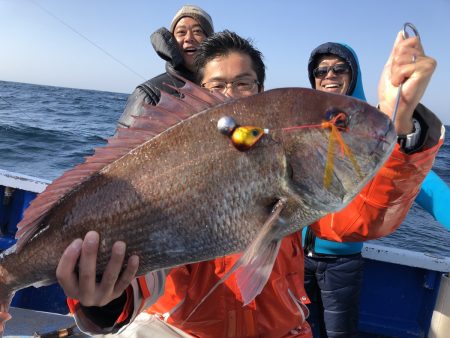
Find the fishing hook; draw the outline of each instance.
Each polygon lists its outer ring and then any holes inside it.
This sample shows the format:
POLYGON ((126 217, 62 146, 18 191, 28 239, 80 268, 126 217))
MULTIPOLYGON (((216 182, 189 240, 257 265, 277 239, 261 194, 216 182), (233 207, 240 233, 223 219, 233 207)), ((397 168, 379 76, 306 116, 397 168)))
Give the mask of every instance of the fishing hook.
MULTIPOLYGON (((410 28, 414 36, 418 37, 420 40, 420 36, 419 33, 417 29, 412 23, 407 22, 403 25, 402 34, 404 40, 409 39, 410 35, 406 29, 410 28)), ((395 122, 396 116, 397 113, 400 100, 403 83, 401 83, 398 89, 398 90, 393 113, 392 118, 393 123, 395 122)), ((413 57, 412 62, 415 63, 416 59, 416 55, 413 55, 413 57)))

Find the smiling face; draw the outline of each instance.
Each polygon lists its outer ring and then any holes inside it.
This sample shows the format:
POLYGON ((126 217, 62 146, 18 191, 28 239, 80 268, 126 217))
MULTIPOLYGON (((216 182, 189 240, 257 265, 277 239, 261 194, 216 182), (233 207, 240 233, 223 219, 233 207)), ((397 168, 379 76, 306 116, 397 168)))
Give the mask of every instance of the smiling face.
POLYGON ((176 25, 173 33, 178 44, 181 53, 182 53, 185 66, 191 71, 195 71, 195 65, 194 61, 198 46, 202 41, 206 39, 206 35, 198 22, 194 19, 190 17, 182 17, 176 25))
MULTIPOLYGON (((350 69, 348 72, 337 74, 331 69, 322 77, 315 77, 315 89, 322 91, 327 92, 345 95, 350 85, 351 75, 350 69)), ((338 64, 342 64, 345 65, 346 63, 342 58, 332 55, 327 55, 320 58, 317 64, 316 68, 321 67, 331 67, 338 64)))

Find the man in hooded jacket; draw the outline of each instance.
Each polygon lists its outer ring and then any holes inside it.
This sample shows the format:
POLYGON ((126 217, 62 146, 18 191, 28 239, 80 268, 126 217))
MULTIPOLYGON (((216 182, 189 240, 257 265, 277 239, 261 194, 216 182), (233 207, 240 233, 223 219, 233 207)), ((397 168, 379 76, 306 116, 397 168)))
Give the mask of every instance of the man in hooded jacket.
MULTIPOLYGON (((325 337, 351 337, 357 335, 360 291, 362 286, 363 260, 361 253, 363 242, 340 242, 319 238, 309 226, 302 230, 302 239, 305 256, 305 289, 311 301, 311 312, 310 323, 316 336, 325 337)), ((352 48, 344 44, 328 42, 317 46, 311 53, 308 64, 308 75, 312 88, 322 91, 351 96, 366 101, 362 81, 361 70, 357 56, 352 48)), ((450 218, 440 212, 443 201, 450 200, 450 188, 431 170, 423 183, 419 194, 415 201, 447 228, 450 229, 450 218)), ((402 145, 402 150, 406 153, 413 153, 419 149, 421 144, 420 119, 416 113, 413 117, 414 131, 406 136, 411 142, 402 145)), ((416 110, 422 111, 427 109, 420 103, 416 110)))
MULTIPOLYGON (((361 288, 363 259, 361 255, 363 242, 338 242, 326 240, 316 236, 315 232, 309 227, 305 227, 302 232, 303 247, 305 252, 305 289, 311 301, 311 317, 309 321, 316 333, 320 333, 320 337, 351 336, 356 334, 357 329, 359 306, 359 292, 361 288)), ((313 88, 318 90, 351 96, 366 101, 362 83, 361 73, 357 56, 350 47, 339 43, 328 42, 320 45, 312 51, 308 64, 308 71, 309 79, 313 88), (333 63, 331 70, 328 66, 333 63)))
POLYGON ((133 121, 133 116, 137 116, 142 114, 142 108, 144 104, 149 104, 156 105, 159 101, 162 89, 167 93, 172 95, 179 96, 177 91, 167 86, 167 84, 177 88, 182 87, 184 83, 177 77, 182 77, 195 83, 195 72, 194 59, 198 45, 214 32, 212 19, 209 14, 198 6, 190 5, 185 5, 177 12, 172 21, 170 27, 170 31, 163 27, 155 31, 151 36, 151 42, 156 52, 162 59, 166 60, 165 72, 137 86, 133 92, 129 97, 123 113, 118 122, 118 127, 130 127, 133 121))

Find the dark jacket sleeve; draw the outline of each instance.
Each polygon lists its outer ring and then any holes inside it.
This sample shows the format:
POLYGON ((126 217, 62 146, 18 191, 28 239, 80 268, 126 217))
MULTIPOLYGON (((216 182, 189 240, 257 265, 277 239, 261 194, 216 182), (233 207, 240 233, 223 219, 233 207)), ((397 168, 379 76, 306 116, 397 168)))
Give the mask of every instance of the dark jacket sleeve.
POLYGON ((83 332, 89 335, 116 333, 120 336, 121 331, 125 330, 128 324, 134 321, 138 314, 156 302, 165 292, 165 281, 170 269, 165 270, 159 270, 148 273, 133 280, 122 296, 114 301, 103 307, 85 307, 80 304, 78 300, 69 298, 67 300, 70 311, 74 317, 78 328, 83 332))
POLYGON ((419 144, 414 152, 416 152, 432 148, 433 147, 438 144, 440 139, 442 138, 443 128, 442 122, 440 120, 434 113, 425 106, 423 104, 419 103, 414 112, 413 117, 417 119, 421 126, 421 135, 420 139, 419 144))
POLYGON ((159 101, 161 88, 172 95, 177 93, 164 85, 164 83, 168 83, 179 88, 183 84, 178 80, 171 77, 168 73, 174 72, 192 81, 189 71, 183 68, 183 57, 179 50, 177 43, 174 37, 166 28, 162 27, 151 34, 151 42, 157 54, 163 59, 167 61, 166 68, 169 67, 166 73, 157 76, 139 85, 129 97, 125 109, 118 122, 117 128, 124 127, 129 128, 133 121, 133 116, 138 116, 142 114, 142 108, 143 104, 149 104, 156 105, 159 101), (178 69, 183 71, 178 73, 178 69))
POLYGON ((174 36, 164 27, 162 27, 157 30, 151 34, 150 40, 155 51, 162 59, 167 61, 175 69, 183 65, 184 61, 183 56, 178 48, 178 44, 174 36))

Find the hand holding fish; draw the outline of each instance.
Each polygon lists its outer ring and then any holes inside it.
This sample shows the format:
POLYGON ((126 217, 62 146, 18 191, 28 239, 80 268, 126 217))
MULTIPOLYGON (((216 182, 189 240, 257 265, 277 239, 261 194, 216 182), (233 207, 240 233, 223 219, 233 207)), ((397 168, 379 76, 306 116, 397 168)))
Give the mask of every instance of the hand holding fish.
POLYGON ((111 257, 103 274, 101 282, 96 282, 96 266, 99 243, 99 233, 92 231, 86 234, 84 240, 76 239, 67 247, 59 262, 56 272, 57 279, 67 296, 79 300, 82 305, 87 306, 103 306, 122 295, 125 290, 134 278, 138 268, 139 262, 138 257, 134 255, 129 258, 127 266, 121 274, 125 255, 126 247, 124 242, 119 241, 114 244, 111 251, 111 257), (78 274, 75 270, 79 259, 78 270, 78 274))
POLYGON ((414 110, 421 99, 426 89, 437 64, 433 58, 425 55, 421 41, 418 36, 414 36, 404 39, 401 32, 399 32, 396 39, 390 56, 384 67, 379 84, 378 91, 380 110, 391 116, 393 114, 399 86, 403 83, 395 124, 396 131, 399 135, 411 133, 413 129, 412 117, 414 110))

